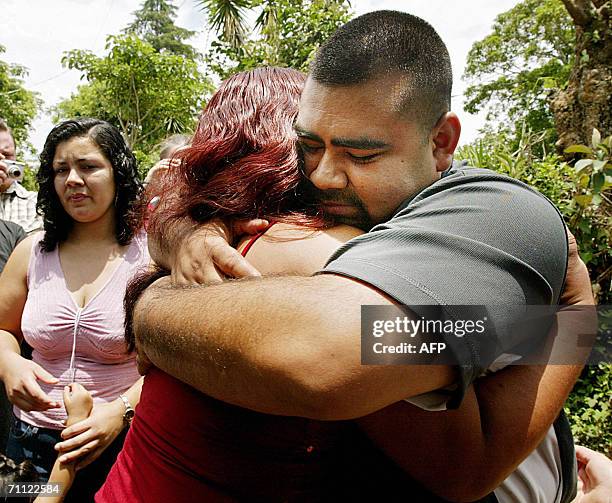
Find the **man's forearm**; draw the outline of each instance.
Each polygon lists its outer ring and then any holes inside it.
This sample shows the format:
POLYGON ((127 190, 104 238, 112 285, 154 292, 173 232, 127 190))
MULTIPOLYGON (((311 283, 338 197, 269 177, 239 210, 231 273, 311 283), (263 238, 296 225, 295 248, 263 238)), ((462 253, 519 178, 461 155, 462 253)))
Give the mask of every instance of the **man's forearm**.
POLYGON ((361 305, 388 303, 377 292, 344 278, 325 275, 311 278, 272 278, 234 282, 206 287, 172 287, 156 285, 146 291, 136 307, 134 327, 140 346, 155 365, 205 393, 218 399, 265 413, 292 415, 322 419, 349 419, 370 413, 398 400, 448 385, 455 378, 451 368, 439 366, 362 366, 360 359, 361 305))

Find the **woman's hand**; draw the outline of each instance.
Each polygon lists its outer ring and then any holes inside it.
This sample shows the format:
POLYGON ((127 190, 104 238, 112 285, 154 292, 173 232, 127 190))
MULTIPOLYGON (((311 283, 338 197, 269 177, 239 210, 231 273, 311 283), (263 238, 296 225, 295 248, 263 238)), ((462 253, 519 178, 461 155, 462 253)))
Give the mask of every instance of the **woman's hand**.
POLYGON ((11 403, 23 411, 30 411, 34 410, 39 411, 60 407, 61 404, 53 400, 42 390, 37 381, 39 380, 48 384, 56 384, 58 380, 39 365, 32 361, 26 359, 11 351, 5 351, 2 356, 2 373, 1 377, 4 383, 7 395, 11 403))
POLYGON ((578 493, 576 498, 572 503, 609 503, 612 499, 612 461, 603 454, 581 446, 575 446, 578 467, 578 493))
POLYGON ((55 449, 62 453, 59 460, 63 464, 73 462, 77 459, 76 470, 80 469, 88 465, 100 456, 105 449, 111 444, 124 428, 123 416, 126 408, 119 398, 111 403, 95 405, 89 417, 64 429, 61 434, 63 441, 55 445, 55 449))

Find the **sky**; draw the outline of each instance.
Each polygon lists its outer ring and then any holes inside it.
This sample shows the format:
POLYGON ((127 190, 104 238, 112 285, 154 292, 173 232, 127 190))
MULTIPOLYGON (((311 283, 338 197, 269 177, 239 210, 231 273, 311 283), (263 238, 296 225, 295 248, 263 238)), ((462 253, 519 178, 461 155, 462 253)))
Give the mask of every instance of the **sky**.
MULTIPOLYGON (((6 52, 0 56, 5 62, 22 64, 30 71, 24 82, 26 87, 39 93, 47 109, 72 93, 80 82, 80 71, 63 69, 61 62, 63 53, 72 49, 86 49, 103 56, 106 37, 120 32, 133 18, 132 13, 139 8, 141 0, 1 0, 0 14, 0 44, 6 46, 6 52)), ((357 15, 375 10, 390 9, 409 12, 426 20, 436 29, 447 45, 453 65, 454 81, 452 109, 459 114, 463 127, 460 145, 471 142, 484 124, 484 114, 473 116, 463 111, 463 92, 465 85, 461 80, 467 54, 473 43, 489 34, 495 17, 514 6, 519 0, 353 0, 351 4, 357 15)), ((176 24, 198 32, 189 42, 203 52, 215 34, 207 28, 205 14, 198 9, 194 0, 173 0, 178 9, 176 24)), ((50 114, 44 110, 33 123, 30 139, 37 151, 41 150, 45 139, 52 126, 50 114)))

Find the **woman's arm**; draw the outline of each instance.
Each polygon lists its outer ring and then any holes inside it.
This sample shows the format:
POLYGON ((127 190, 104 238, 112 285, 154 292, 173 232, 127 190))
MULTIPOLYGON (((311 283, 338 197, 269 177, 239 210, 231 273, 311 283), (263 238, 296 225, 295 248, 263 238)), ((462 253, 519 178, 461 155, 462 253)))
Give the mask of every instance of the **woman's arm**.
MULTIPOLYGON (((117 397, 114 401, 94 406, 93 410, 88 418, 64 429, 61 434, 63 441, 55 445, 55 449, 61 453, 59 463, 71 463, 79 459, 76 466, 77 470, 86 466, 99 457, 106 448, 110 445, 126 426, 124 422, 125 406, 121 398, 117 397)), ((143 378, 140 378, 127 390, 123 394, 128 400, 133 408, 138 404, 142 388, 143 378)))
POLYGON ((23 337, 21 331, 21 318, 28 293, 27 282, 27 271, 33 240, 31 236, 19 243, 9 258, 0 277, 0 378, 4 383, 9 401, 24 411, 37 410, 43 410, 61 406, 44 393, 37 382, 39 380, 49 384, 55 384, 58 380, 37 364, 20 356, 20 344, 23 337))

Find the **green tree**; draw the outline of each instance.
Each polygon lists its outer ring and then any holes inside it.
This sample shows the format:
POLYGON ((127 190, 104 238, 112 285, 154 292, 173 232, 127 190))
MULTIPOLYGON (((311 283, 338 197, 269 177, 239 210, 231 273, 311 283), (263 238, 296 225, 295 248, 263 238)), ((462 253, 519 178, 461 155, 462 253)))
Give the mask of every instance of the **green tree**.
MULTIPOLYGON (((11 127, 15 139, 21 146, 25 145, 27 149, 32 150, 32 147, 26 144, 29 129, 32 121, 35 117, 40 106, 41 102, 36 93, 28 90, 24 87, 23 79, 27 74, 27 69, 21 65, 9 64, 0 60, 0 117, 6 120, 7 124, 11 127)), ((0 45, 0 54, 5 53, 5 47, 0 45)))
POLYGON ((210 24, 218 32, 219 40, 212 43, 212 48, 209 55, 210 65, 214 72, 223 78, 235 72, 264 65, 270 65, 290 67, 305 71, 317 48, 341 25, 351 18, 350 3, 345 0, 278 0, 274 1, 254 0, 205 0, 200 2, 208 12, 210 24), (245 19, 249 11, 258 14, 253 29, 249 29, 245 19))
POLYGON ((218 34, 220 39, 227 43, 236 51, 245 40, 247 31, 246 11, 254 6, 254 0, 199 0, 196 3, 201 5, 202 9, 207 11, 210 25, 218 34))
POLYGON ((128 34, 133 34, 138 36, 144 41, 148 43, 158 52, 167 51, 173 54, 182 55, 191 59, 196 59, 199 55, 195 48, 184 41, 194 36, 194 32, 177 26, 174 23, 177 8, 170 2, 163 0, 145 0, 140 9, 134 12, 135 19, 124 31, 128 34))
POLYGON ((612 2, 608 0, 562 0, 574 24, 576 35, 573 63, 567 86, 561 89, 555 94, 551 104, 555 119, 555 125, 558 135, 557 149, 562 152, 573 144, 585 144, 589 142, 594 129, 598 129, 604 138, 612 134, 612 2))
POLYGON ((158 52, 154 47, 132 35, 109 36, 106 47, 107 55, 98 57, 88 51, 78 50, 69 51, 63 58, 64 65, 81 71, 88 83, 79 87, 77 92, 56 107, 56 119, 75 116, 93 116, 107 120, 120 128, 131 147, 142 156, 152 151, 163 138, 171 134, 192 131, 205 97, 211 89, 210 83, 198 70, 196 61, 166 51, 158 52))
POLYGON ((561 0, 525 0, 496 18, 491 34, 474 44, 469 52, 463 78, 467 82, 465 110, 473 114, 488 107, 488 118, 497 125, 515 132, 515 127, 508 127, 503 124, 516 125, 520 130, 524 122, 531 131, 554 131, 553 116, 549 106, 549 99, 555 88, 562 88, 567 84, 574 59, 575 33, 572 21, 561 0))

